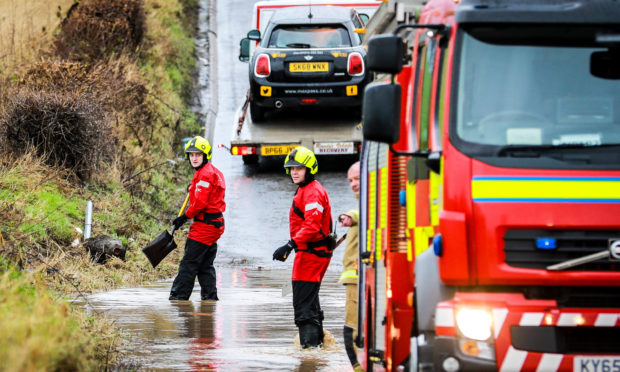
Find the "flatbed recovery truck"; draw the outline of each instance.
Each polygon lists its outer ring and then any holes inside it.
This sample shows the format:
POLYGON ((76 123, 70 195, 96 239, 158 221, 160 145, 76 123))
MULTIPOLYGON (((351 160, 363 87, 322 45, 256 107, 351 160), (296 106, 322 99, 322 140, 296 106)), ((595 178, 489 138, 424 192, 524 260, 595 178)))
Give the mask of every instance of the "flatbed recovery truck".
POLYGON ((235 115, 230 149, 232 154, 242 156, 245 164, 257 163, 259 156, 282 156, 287 154, 295 147, 301 145, 313 150, 318 155, 353 155, 359 153, 362 139, 362 131, 358 120, 345 116, 309 115, 294 113, 284 115, 275 115, 271 120, 259 123, 252 122, 249 112, 249 105, 247 99, 237 111, 235 115))
MULTIPOLYGON (((339 109, 329 108, 318 105, 314 108, 307 107, 306 111, 276 112, 260 122, 252 121, 250 91, 234 116, 230 145, 230 154, 242 156, 245 164, 256 163, 260 157, 287 155, 295 146, 303 145, 311 149, 318 155, 354 155, 360 153, 362 137, 359 114, 345 108, 339 109)), ((315 0, 310 3, 304 0, 273 0, 255 2, 253 9, 252 27, 264 36, 269 21, 278 9, 302 6, 321 7, 329 6, 355 9, 362 21, 366 23, 382 2, 375 0, 315 0)), ((253 56, 257 43, 252 40, 249 44, 249 56, 253 56)), ((309 98, 314 95, 325 96, 325 92, 307 92, 309 98)), ((286 50, 282 49, 281 53, 296 54, 294 49, 286 50)), ((308 90, 319 89, 310 82, 307 86, 308 90)), ((358 90, 363 91, 361 84, 358 90)))

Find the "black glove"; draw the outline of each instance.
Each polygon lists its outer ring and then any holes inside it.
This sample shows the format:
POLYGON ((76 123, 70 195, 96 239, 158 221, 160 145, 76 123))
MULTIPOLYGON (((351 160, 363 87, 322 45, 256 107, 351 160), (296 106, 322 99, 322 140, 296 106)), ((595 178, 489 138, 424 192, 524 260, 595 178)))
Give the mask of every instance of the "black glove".
POLYGON ((185 214, 182 215, 174 219, 172 223, 173 223, 174 229, 177 230, 186 222, 187 222, 188 218, 185 214))
POLYGON ((292 250, 297 247, 296 243, 292 240, 289 240, 286 244, 276 249, 273 254, 273 260, 276 260, 284 262, 292 250))

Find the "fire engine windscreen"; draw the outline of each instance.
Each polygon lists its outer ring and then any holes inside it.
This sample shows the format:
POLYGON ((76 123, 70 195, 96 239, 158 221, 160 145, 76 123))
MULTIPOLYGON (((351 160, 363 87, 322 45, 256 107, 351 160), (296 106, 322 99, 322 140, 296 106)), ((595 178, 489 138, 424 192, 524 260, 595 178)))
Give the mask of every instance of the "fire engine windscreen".
POLYGON ((351 39, 346 28, 338 25, 288 25, 275 28, 271 34, 268 45, 269 48, 328 48, 351 47, 351 39))
POLYGON ((619 43, 602 42, 616 39, 599 36, 606 33, 620 35, 620 30, 608 30, 609 26, 516 26, 494 25, 490 26, 471 26, 462 28, 457 42, 457 105, 452 111, 458 140, 488 147, 495 146, 499 148, 512 145, 527 147, 595 146, 620 144, 620 64, 619 43))

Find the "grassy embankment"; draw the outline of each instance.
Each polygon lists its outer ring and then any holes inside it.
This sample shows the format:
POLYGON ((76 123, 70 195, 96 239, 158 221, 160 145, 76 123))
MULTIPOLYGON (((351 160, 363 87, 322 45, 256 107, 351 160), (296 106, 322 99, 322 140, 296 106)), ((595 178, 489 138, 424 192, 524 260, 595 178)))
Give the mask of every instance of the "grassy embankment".
POLYGON ((139 250, 166 226, 181 204, 188 171, 184 164, 173 165, 166 159, 176 159, 180 151, 180 138, 200 131, 199 125, 187 107, 190 96, 191 76, 194 67, 193 40, 196 0, 82 0, 62 23, 73 0, 7 0, 0 4, 0 122, 0 327, 0 370, 102 370, 114 362, 114 351, 118 346, 118 333, 99 315, 91 316, 65 302, 80 293, 133 285, 173 275, 177 260, 166 260, 154 271, 139 250), (84 248, 81 233, 87 199, 94 202, 93 236, 103 234, 120 239, 127 249, 126 262, 112 257, 104 266, 92 263, 84 248))

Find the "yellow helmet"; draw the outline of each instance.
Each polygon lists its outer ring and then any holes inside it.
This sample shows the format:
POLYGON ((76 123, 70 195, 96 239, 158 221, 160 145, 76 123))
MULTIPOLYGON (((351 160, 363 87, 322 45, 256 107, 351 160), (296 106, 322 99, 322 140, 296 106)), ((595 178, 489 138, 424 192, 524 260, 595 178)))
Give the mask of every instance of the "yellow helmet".
POLYGON ((212 156, 212 151, 211 146, 208 140, 200 136, 196 136, 186 143, 185 148, 186 157, 188 158, 190 152, 201 152, 205 154, 206 160, 210 160, 212 156))
POLYGON ((290 174, 290 170, 288 168, 295 166, 303 166, 307 167, 312 175, 316 174, 318 170, 318 163, 315 155, 312 151, 307 148, 302 146, 298 146, 291 151, 286 157, 284 163, 284 167, 287 174, 290 174))

